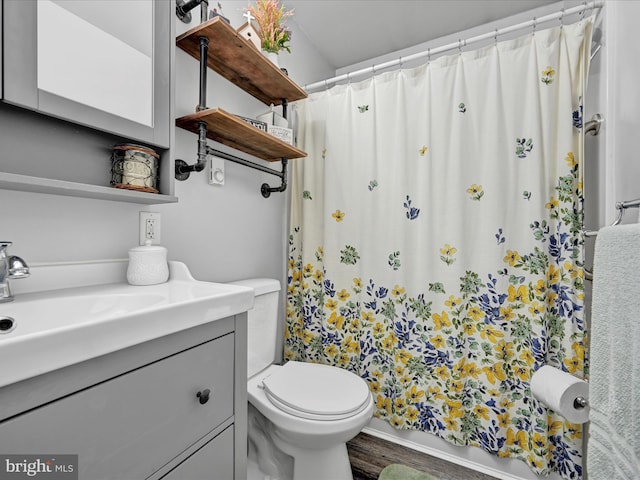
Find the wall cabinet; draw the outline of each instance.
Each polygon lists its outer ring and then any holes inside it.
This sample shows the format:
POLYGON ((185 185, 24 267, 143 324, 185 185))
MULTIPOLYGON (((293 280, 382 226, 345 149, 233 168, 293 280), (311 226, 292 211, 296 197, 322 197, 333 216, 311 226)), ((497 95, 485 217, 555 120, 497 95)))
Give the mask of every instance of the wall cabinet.
POLYGON ((28 390, 32 402, 37 402, 35 393, 40 391, 42 404, 35 406, 24 405, 18 413, 0 409, 0 451, 4 454, 78 454, 80 479, 161 479, 243 478, 246 474, 246 392, 246 364, 240 359, 246 356, 245 316, 241 315, 155 341, 114 354, 95 362, 52 374, 49 380, 40 379, 0 389, 0 400, 7 410, 20 389, 28 390), (74 391, 55 399, 47 398, 53 384, 56 388, 88 375, 92 377, 91 385, 67 387, 74 391), (101 375, 110 377, 97 382, 101 375), (42 388, 48 383, 49 390, 42 388))
MULTIPOLYGON (((126 11, 115 7, 107 0, 84 2, 65 0, 1 0, 2 48, 2 115, 11 117, 15 111, 8 106, 13 105, 57 119, 62 119, 63 123, 31 117, 31 142, 38 142, 42 152, 59 164, 57 176, 23 163, 42 162, 43 154, 25 158, 24 151, 27 135, 7 148, 5 159, 0 166, 0 188, 13 189, 142 203, 163 203, 177 201, 173 196, 173 71, 174 9, 170 2, 158 2, 150 0, 133 0, 126 5, 126 11), (86 152, 76 153, 76 136, 67 137, 65 152, 36 138, 40 129, 62 128, 66 137, 66 123, 87 127, 90 132, 101 132, 102 146, 97 139, 93 157, 108 158, 110 147, 118 143, 137 143, 150 147, 160 154, 160 195, 118 190, 109 187, 109 164, 105 161, 100 175, 84 177, 76 172, 86 170, 86 162, 95 162, 96 158, 87 158, 86 152)), ((3 147, 8 143, 3 136, 3 147)))

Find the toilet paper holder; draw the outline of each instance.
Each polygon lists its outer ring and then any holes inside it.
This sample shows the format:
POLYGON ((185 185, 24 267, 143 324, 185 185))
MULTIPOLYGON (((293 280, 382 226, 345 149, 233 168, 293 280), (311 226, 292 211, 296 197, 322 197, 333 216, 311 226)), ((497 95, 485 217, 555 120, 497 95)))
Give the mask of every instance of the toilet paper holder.
POLYGON ((579 396, 575 398, 573 403, 574 407, 574 408, 579 409, 586 408, 589 404, 588 400, 581 396, 579 396))

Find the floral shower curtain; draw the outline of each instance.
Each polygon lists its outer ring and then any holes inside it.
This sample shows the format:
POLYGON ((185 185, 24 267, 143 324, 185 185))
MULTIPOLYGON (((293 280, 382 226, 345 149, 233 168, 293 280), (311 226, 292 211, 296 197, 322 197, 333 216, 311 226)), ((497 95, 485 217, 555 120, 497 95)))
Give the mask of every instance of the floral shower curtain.
POLYGON ((556 471, 566 478, 582 477, 581 426, 568 423, 540 404, 530 394, 529 382, 535 370, 546 363, 581 377, 585 374, 586 331, 583 316, 582 168, 582 101, 588 65, 592 18, 574 24, 542 31, 480 49, 440 58, 424 66, 382 74, 374 78, 320 92, 297 104, 298 142, 310 157, 293 162, 285 356, 289 359, 330 364, 349 369, 367 380, 377 405, 376 415, 398 428, 430 432, 457 445, 475 445, 499 456, 523 459, 539 475, 556 471))

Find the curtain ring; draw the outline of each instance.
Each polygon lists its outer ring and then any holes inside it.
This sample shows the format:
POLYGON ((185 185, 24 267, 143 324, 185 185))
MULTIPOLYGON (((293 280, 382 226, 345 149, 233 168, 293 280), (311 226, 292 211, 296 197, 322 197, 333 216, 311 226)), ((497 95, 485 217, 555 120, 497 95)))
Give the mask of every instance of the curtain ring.
POLYGON ((462 52, 462 48, 461 43, 462 45, 462 39, 459 39, 458 44, 458 46, 459 54, 463 53, 462 52))
POLYGON ((348 72, 347 75, 347 83, 349 84, 351 83, 350 74, 352 72, 348 72))
POLYGON ((562 29, 564 25, 564 19, 565 9, 563 8, 561 9, 560 24, 560 28, 562 29))
POLYGON ((329 90, 328 89, 329 87, 328 84, 328 79, 325 79, 324 81, 325 89, 329 90))
POLYGON ((533 18, 533 32, 532 32, 535 36, 537 25, 537 20, 535 16, 533 18))
POLYGON ((494 38, 494 45, 497 46, 498 40, 498 28, 495 29, 494 38))
POLYGON ((428 66, 431 62, 431 52, 429 47, 427 50, 427 64, 428 66))
POLYGON ((401 55, 399 58, 399 64, 400 68, 403 68, 403 60, 401 55))
POLYGON ((583 3, 583 8, 581 12, 580 13, 581 20, 585 18, 587 6, 587 0, 584 0, 583 3))

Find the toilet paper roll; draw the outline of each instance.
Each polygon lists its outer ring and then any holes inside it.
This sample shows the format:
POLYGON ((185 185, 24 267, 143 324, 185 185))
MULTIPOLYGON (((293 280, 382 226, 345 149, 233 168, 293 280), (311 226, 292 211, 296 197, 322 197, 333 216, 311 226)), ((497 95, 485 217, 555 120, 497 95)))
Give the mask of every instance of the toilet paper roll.
POLYGON ((556 368, 546 365, 538 369, 533 376, 530 385, 533 396, 546 406, 573 423, 586 423, 589 419, 589 407, 577 407, 574 403, 575 399, 579 397, 588 399, 589 388, 588 383, 556 368))

